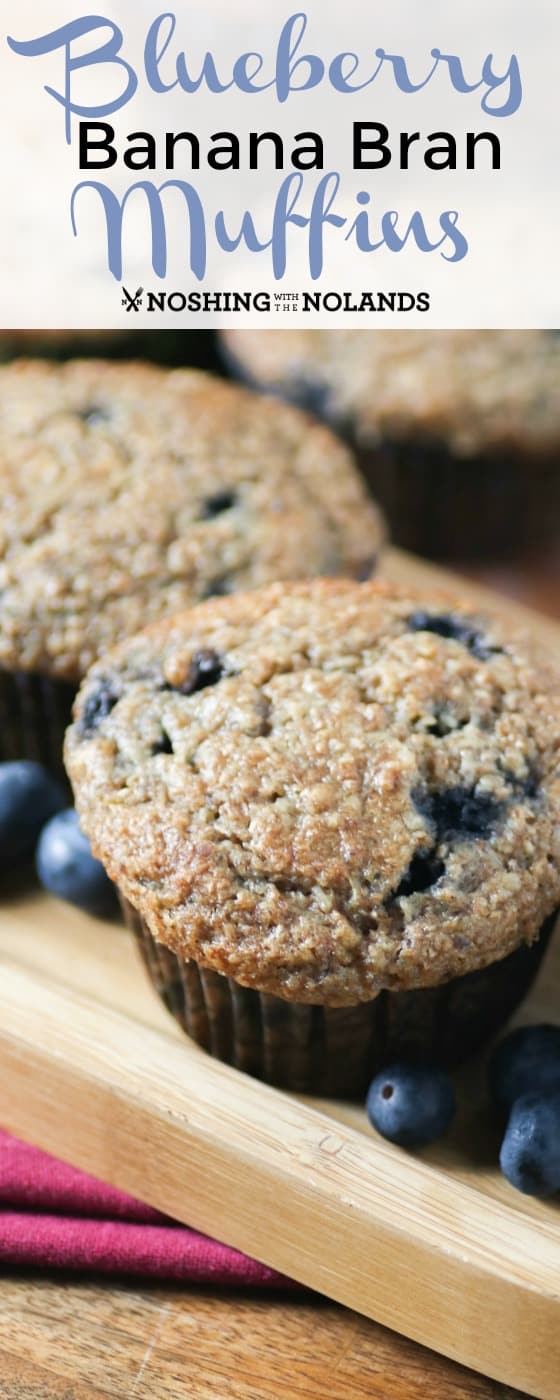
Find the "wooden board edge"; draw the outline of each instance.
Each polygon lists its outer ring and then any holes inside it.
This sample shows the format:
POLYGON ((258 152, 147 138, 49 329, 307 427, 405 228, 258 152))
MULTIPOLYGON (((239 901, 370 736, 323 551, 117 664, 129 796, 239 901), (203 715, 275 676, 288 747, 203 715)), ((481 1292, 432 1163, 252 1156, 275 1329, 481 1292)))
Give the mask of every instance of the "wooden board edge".
POLYGON ((402 1162, 384 1146, 330 1120, 326 1116, 209 1059, 198 1050, 5 962, 0 977, 0 1115, 5 1126, 82 1168, 276 1268, 336 1300, 502 1382, 556 1400, 560 1362, 559 1300, 560 1247, 552 1229, 525 1223, 517 1213, 403 1154, 402 1162))

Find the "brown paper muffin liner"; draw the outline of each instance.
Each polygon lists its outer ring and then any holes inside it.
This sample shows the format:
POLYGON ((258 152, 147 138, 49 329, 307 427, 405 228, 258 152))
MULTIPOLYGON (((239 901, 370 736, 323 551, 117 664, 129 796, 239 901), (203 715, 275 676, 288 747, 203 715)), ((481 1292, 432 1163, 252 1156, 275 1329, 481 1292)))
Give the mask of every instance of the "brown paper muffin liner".
POLYGON ((62 752, 65 730, 69 723, 76 686, 70 683, 55 680, 35 672, 9 672, 0 670, 0 761, 27 759, 38 761, 67 782, 63 765, 62 752))
POLYGON ((458 459, 443 440, 414 438, 401 441, 385 441, 369 446, 363 443, 353 419, 333 415, 326 386, 308 379, 276 385, 263 385, 250 373, 221 337, 220 356, 227 373, 254 389, 282 398, 325 422, 351 449, 359 469, 388 522, 393 544, 434 559, 493 561, 519 558, 558 543, 560 508, 560 434, 557 447, 546 454, 533 455, 513 450, 458 459))
POLYGON ((387 443, 368 449, 351 442, 361 472, 388 519, 395 544, 433 558, 505 560, 522 557, 558 542, 558 521, 560 514, 560 444, 556 453, 538 458, 514 453, 457 459, 442 443, 387 443))
POLYGON ((150 978, 166 1006, 190 1037, 214 1057, 266 1082, 298 1092, 345 1098, 362 1098, 375 1071, 395 1057, 430 1057, 451 1067, 478 1051, 504 1024, 527 993, 539 967, 556 920, 556 913, 545 922, 538 943, 521 948, 502 961, 433 989, 396 993, 382 992, 374 1001, 348 1008, 332 1008, 291 1003, 241 986, 231 979, 175 955, 154 939, 139 913, 121 896, 124 919, 136 938, 150 978))

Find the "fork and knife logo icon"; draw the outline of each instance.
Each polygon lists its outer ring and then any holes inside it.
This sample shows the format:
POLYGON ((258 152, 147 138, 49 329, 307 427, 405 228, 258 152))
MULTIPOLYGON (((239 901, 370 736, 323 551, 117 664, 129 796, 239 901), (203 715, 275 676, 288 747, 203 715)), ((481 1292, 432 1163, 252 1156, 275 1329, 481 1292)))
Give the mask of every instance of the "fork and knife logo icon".
POLYGON ((136 292, 131 294, 123 285, 122 290, 123 294, 122 305, 128 313, 133 312, 139 312, 142 305, 144 290, 141 286, 136 292))

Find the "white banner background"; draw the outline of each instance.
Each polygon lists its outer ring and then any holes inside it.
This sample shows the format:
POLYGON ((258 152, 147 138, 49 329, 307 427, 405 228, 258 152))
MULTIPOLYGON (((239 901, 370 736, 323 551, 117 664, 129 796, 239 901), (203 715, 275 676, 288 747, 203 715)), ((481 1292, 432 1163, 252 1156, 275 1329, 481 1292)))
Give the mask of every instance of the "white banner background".
MULTIPOLYGON (((364 77, 376 67, 375 49, 402 56, 415 83, 428 75, 433 47, 459 56, 468 81, 480 83, 484 62, 490 54, 494 73, 504 74, 514 53, 521 71, 524 98, 516 114, 492 117, 480 108, 485 86, 465 95, 454 90, 444 63, 422 90, 408 95, 399 90, 389 62, 370 86, 352 95, 338 94, 328 82, 279 103, 274 89, 253 96, 238 91, 154 94, 146 81, 142 54, 147 32, 162 7, 144 0, 110 0, 96 11, 123 29, 123 55, 138 75, 138 91, 125 109, 103 118, 114 126, 120 153, 130 132, 151 131, 161 157, 156 172, 127 170, 120 159, 112 170, 79 171, 78 117, 72 117, 72 143, 66 145, 64 109, 45 89, 64 92, 64 51, 28 58, 12 52, 6 40, 29 41, 92 11, 68 0, 1 0, 0 95, 3 194, 1 232, 0 320, 2 327, 201 327, 213 324, 366 326, 553 327, 560 325, 560 296, 557 266, 560 226, 560 199, 557 169, 559 19, 549 0, 533 0, 530 8, 504 0, 460 0, 444 7, 439 0, 345 0, 343 7, 321 0, 301 4, 309 21, 300 49, 328 60, 343 50, 358 52, 364 77), (296 132, 317 131, 325 142, 325 172, 340 172, 342 182, 333 208, 349 221, 343 230, 325 230, 324 271, 315 283, 310 276, 307 229, 289 228, 286 276, 275 279, 270 251, 225 253, 213 237, 214 219, 221 209, 234 232, 248 209, 263 241, 270 237, 277 189, 293 171, 290 158, 296 132), (76 236, 71 223, 71 194, 80 181, 99 180, 121 197, 136 180, 151 180, 156 187, 171 179, 188 181, 201 199, 207 235, 207 266, 201 282, 190 269, 190 227, 183 196, 175 189, 162 197, 168 247, 165 278, 153 271, 150 221, 144 194, 135 193, 124 215, 122 278, 108 271, 106 220, 99 194, 90 188, 76 196, 76 236), (417 209, 431 240, 437 242, 441 211, 455 210, 470 249, 461 261, 446 261, 441 250, 421 253, 410 237, 400 253, 382 247, 366 254, 344 236, 361 208, 355 197, 366 191, 372 241, 379 241, 382 214, 398 210, 401 231, 417 209), (429 293, 429 312, 325 311, 304 314, 301 300, 275 302, 275 293, 325 293, 331 307, 347 292, 347 305, 358 304, 363 293, 429 293), (149 312, 149 295, 173 294, 176 306, 192 292, 222 293, 226 290, 270 293, 270 312, 149 312), (380 122, 389 128, 393 162, 382 170, 352 171, 353 122, 380 122), (233 131, 241 138, 241 171, 213 171, 205 160, 212 132, 233 131), (430 171, 423 162, 428 133, 450 131, 458 140, 458 171, 430 171), (249 131, 280 133, 285 145, 285 170, 276 172, 268 144, 258 171, 247 170, 249 131), (201 169, 192 173, 183 142, 173 171, 165 171, 165 132, 195 131, 201 146, 201 169), (491 170, 488 143, 482 143, 475 171, 465 170, 466 132, 495 131, 501 143, 501 170, 491 170), (409 171, 399 169, 400 131, 422 133, 411 149, 409 171), (131 292, 144 288, 141 310, 130 313, 122 304, 121 280, 131 292)), ((174 80, 176 55, 184 49, 191 72, 198 72, 208 49, 219 73, 230 79, 234 59, 247 50, 262 52, 266 77, 272 77, 279 35, 296 4, 257 5, 254 0, 195 0, 175 5, 176 31, 160 66, 167 82, 174 80)), ((124 75, 114 65, 98 64, 72 74, 73 99, 83 105, 99 104, 114 94, 124 75)), ((309 171, 296 212, 307 215, 322 172, 309 171)), ((105 33, 73 44, 73 56, 98 46, 105 33)), ((489 100, 502 103, 508 91, 505 84, 489 100)))

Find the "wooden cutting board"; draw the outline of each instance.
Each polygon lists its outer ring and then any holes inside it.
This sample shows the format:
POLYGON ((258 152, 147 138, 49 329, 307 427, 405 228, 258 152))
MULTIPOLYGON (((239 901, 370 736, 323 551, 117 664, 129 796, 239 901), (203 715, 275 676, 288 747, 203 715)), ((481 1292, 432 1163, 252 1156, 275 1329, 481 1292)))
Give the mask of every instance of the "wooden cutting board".
MULTIPOLYGON (((481 1066, 470 1067, 457 1080, 461 1108, 450 1139, 420 1153, 408 1154, 376 1138, 360 1108, 331 1102, 304 1100, 266 1087, 210 1059, 180 1032, 150 987, 129 936, 122 928, 97 922, 37 892, 6 891, 0 907, 0 1121, 5 1127, 193 1226, 252 1255, 334 1299, 500 1381, 549 1400, 560 1397, 560 1203, 538 1203, 514 1192, 496 1170, 498 1142, 484 1092, 481 1066)), ((560 1019, 560 933, 519 1020, 560 1019)), ((560 654, 560 626, 466 584, 463 590, 519 618, 560 654)), ((384 568, 390 577, 458 586, 451 577, 393 551, 384 568)))

